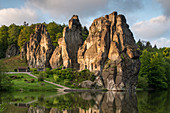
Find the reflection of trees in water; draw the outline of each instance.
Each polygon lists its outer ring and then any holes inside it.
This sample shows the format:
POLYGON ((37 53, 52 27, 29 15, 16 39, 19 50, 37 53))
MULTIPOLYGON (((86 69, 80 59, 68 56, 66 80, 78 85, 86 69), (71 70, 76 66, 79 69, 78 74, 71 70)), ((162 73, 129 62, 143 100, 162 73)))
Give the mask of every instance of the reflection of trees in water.
POLYGON ((146 92, 148 91, 145 91, 141 92, 137 92, 138 104, 138 109, 140 113, 166 113, 170 112, 170 96, 169 94, 170 92, 166 91, 154 91, 146 92))
POLYGON ((51 96, 44 95, 40 94, 36 96, 31 95, 19 96, 12 96, 12 95, 8 93, 2 94, 4 93, 0 93, 0 104, 4 106, 5 106, 6 110, 4 112, 4 108, 2 113, 11 113, 9 112, 16 113, 139 113, 168 113, 169 110, 170 112, 169 104, 170 106, 170 96, 167 91, 157 92, 146 92, 142 91, 144 92, 137 92, 137 97, 135 94, 131 94, 122 92, 96 92, 92 93, 88 92, 76 93, 69 93, 64 95, 58 96, 56 94, 51 97, 51 96), (14 102, 15 99, 15 102, 19 101, 24 99, 23 103, 27 100, 33 101, 34 102, 29 105, 31 106, 25 106, 17 104, 10 104, 8 103, 12 101, 14 102), (35 99, 37 101, 35 101, 31 99, 35 99), (21 99, 18 98, 21 97, 21 99))
MULTIPOLYGON (((60 96, 56 97, 56 98, 44 100, 43 105, 45 107, 37 107, 38 103, 33 105, 29 108, 29 113, 32 113, 38 111, 45 111, 41 113, 45 113, 47 112, 54 113, 138 113, 137 104, 137 100, 135 94, 131 94, 119 92, 109 92, 103 93, 105 92, 95 93, 84 92, 82 93, 73 93, 60 96)), ((40 102, 42 106, 42 101, 40 101, 40 102)))
POLYGON ((4 112, 7 108, 10 102, 13 97, 11 93, 8 93, 0 92, 0 113, 4 113, 4 112))

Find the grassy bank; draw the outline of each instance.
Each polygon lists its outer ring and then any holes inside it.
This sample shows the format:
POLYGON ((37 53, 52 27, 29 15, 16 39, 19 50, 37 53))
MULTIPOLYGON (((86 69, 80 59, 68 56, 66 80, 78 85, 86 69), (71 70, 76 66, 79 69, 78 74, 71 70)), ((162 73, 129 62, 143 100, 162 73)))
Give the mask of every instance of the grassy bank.
POLYGON ((42 81, 41 82, 37 80, 39 79, 37 79, 32 77, 26 74, 9 74, 8 76, 12 79, 12 83, 13 83, 11 90, 16 91, 57 91, 57 88, 60 88, 56 86, 42 81))
MULTIPOLYGON (((84 80, 89 80, 94 81, 95 79, 94 73, 93 73, 88 70, 84 70, 80 71, 80 72, 70 68, 64 69, 59 68, 50 70, 49 68, 46 68, 46 71, 38 72, 36 69, 32 68, 31 71, 32 69, 32 74, 33 74, 39 78, 41 77, 42 78, 43 76, 43 79, 51 82, 56 83, 70 88, 83 89, 81 88, 80 87, 81 82, 86 81, 84 80)), ((86 87, 85 89, 87 89, 86 87)))
POLYGON ((27 62, 26 64, 24 60, 20 60, 20 56, 18 55, 19 56, 15 56, 10 58, 6 58, 0 59, 1 64, 2 63, 4 70, 5 71, 14 72, 14 69, 18 69, 18 67, 28 67, 27 62))

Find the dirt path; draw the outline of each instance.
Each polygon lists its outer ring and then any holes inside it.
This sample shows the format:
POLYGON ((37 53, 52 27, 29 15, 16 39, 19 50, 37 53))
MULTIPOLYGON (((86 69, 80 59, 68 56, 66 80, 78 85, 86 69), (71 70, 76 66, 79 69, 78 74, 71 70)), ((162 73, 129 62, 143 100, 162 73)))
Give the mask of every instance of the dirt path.
MULTIPOLYGON (((62 88, 58 88, 58 91, 63 91, 67 89, 71 89, 69 88, 58 84, 48 81, 44 80, 44 82, 55 85, 56 86, 57 86, 62 88)), ((18 74, 22 73, 27 74, 30 76, 34 77, 34 78, 38 79, 39 78, 33 75, 29 72, 7 72, 7 74, 18 74)))

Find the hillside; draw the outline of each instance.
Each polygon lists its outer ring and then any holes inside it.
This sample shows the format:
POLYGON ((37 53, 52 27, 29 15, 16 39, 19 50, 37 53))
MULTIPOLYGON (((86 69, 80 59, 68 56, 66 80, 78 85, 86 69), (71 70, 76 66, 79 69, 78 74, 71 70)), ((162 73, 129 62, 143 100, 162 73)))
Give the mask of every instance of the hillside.
POLYGON ((16 69, 19 67, 28 67, 27 62, 26 64, 24 60, 20 60, 20 56, 18 56, 20 55, 9 58, 0 59, 0 62, 1 64, 5 69, 7 71, 13 72, 15 68, 16 69))

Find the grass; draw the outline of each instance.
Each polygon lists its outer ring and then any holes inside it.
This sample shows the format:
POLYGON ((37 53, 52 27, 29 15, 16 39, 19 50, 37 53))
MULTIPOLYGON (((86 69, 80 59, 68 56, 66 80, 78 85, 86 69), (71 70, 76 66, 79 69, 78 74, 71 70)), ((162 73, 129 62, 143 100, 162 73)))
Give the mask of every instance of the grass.
POLYGON ((5 71, 14 72, 14 69, 18 69, 18 67, 28 67, 27 63, 23 60, 20 60, 20 56, 18 55, 19 56, 15 56, 10 58, 6 58, 0 59, 0 63, 1 61, 3 66, 5 70, 5 71))
POLYGON ((61 88, 60 87, 44 82, 39 82, 38 79, 32 77, 26 74, 9 74, 9 76, 17 76, 17 77, 16 79, 12 79, 12 84, 13 82, 12 89, 12 90, 17 91, 56 91, 57 88, 61 88), (34 78, 34 82, 32 83, 31 84, 31 80, 33 80, 34 78))
MULTIPOLYGON (((59 82, 56 82, 53 77, 53 75, 51 75, 47 78, 45 78, 43 79, 54 83, 59 84, 63 86, 65 86, 69 88, 77 88, 75 87, 71 87, 70 85, 66 85, 64 84, 64 80, 59 82)), ((34 75, 38 77, 39 75, 40 74, 35 74, 31 73, 34 75)), ((78 89, 80 89, 79 87, 78 89)), ((81 87, 81 89, 82 89, 82 88, 81 87)))

